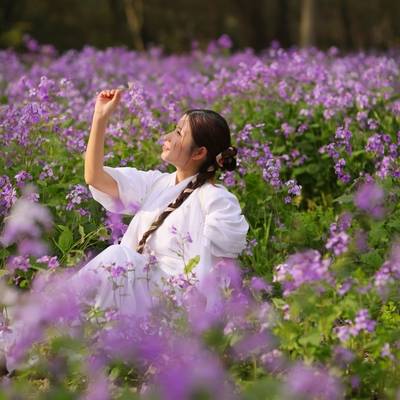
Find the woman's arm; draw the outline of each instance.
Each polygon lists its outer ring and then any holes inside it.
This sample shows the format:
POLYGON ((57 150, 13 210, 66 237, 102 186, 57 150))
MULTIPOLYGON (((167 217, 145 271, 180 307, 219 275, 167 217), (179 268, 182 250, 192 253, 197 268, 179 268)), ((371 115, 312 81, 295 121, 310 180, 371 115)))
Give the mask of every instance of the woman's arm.
POLYGON ((88 143, 85 155, 84 172, 84 178, 86 183, 116 198, 120 197, 116 181, 108 174, 103 170, 104 152, 104 139, 106 127, 110 116, 120 101, 121 94, 121 90, 107 90, 101 92, 97 97, 88 143))

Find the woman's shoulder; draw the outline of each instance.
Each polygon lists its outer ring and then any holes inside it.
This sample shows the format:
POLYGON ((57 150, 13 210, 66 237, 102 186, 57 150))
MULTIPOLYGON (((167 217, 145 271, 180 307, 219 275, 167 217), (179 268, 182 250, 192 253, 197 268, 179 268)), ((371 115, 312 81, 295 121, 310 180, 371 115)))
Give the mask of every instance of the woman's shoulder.
POLYGON ((144 170, 131 166, 119 166, 117 167, 105 166, 103 167, 105 171, 110 172, 116 171, 116 172, 128 177, 135 175, 140 175, 146 177, 159 177, 163 176, 164 177, 172 175, 168 172, 164 172, 158 169, 150 169, 144 170))
POLYGON ((227 202, 231 202, 239 204, 238 200, 235 194, 231 192, 222 184, 206 182, 201 188, 200 195, 206 204, 215 203, 223 204, 227 202))
POLYGON ((205 193, 217 195, 234 195, 222 184, 218 183, 206 182, 201 188, 205 193))

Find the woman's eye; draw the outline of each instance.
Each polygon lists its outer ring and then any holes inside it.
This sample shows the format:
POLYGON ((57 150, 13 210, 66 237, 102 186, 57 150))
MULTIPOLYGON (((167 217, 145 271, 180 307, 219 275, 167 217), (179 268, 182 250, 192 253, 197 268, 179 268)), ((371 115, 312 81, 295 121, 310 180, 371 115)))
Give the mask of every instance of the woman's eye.
POLYGON ((181 135, 181 132, 180 131, 176 131, 178 135, 182 136, 181 135))

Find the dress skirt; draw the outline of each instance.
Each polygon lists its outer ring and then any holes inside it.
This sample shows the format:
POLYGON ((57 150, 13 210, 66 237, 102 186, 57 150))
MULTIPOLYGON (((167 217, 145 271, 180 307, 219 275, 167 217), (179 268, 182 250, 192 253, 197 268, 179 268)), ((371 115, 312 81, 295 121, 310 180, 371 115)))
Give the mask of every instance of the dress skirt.
MULTIPOLYGON (((90 296, 85 296, 85 306, 94 306, 106 311, 116 312, 122 315, 134 315, 138 317, 146 315, 150 308, 159 302, 159 297, 155 296, 155 291, 159 292, 163 285, 163 278, 167 279, 168 275, 156 265, 152 265, 150 258, 137 252, 126 246, 120 244, 116 244, 108 247, 92 259, 78 271, 64 281, 60 287, 57 283, 57 290, 66 292, 62 294, 48 294, 45 301, 41 301, 40 308, 40 315, 49 316, 53 310, 63 306, 65 299, 68 304, 71 300, 68 296, 79 296, 79 291, 90 292, 90 296)), ((34 341, 30 336, 30 332, 36 323, 34 314, 38 311, 38 305, 27 305, 18 307, 16 315, 12 312, 10 316, 9 332, 0 331, 0 362, 2 358, 9 372, 19 367, 19 362, 15 360, 14 350, 18 349, 19 343, 34 341)))
POLYGON ((108 247, 96 256, 76 273, 71 279, 78 280, 94 277, 98 280, 99 284, 96 290, 93 303, 94 306, 103 309, 113 309, 124 315, 131 315, 140 316, 145 315, 149 308, 155 304, 156 300, 153 291, 162 286, 162 278, 168 278, 167 274, 158 267, 152 264, 149 258, 137 252, 126 246, 120 244, 116 244, 108 247))

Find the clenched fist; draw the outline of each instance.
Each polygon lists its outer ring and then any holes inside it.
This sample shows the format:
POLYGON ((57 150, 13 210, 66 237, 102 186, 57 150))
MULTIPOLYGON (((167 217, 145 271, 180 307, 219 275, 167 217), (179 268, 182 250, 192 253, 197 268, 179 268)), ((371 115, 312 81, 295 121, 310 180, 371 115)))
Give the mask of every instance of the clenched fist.
POLYGON ((110 90, 103 90, 97 95, 95 107, 95 116, 103 118, 108 119, 113 112, 116 108, 120 101, 121 95, 123 89, 114 89, 110 90))

